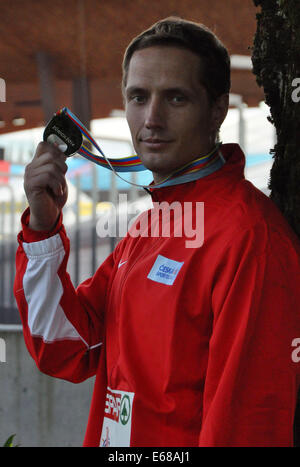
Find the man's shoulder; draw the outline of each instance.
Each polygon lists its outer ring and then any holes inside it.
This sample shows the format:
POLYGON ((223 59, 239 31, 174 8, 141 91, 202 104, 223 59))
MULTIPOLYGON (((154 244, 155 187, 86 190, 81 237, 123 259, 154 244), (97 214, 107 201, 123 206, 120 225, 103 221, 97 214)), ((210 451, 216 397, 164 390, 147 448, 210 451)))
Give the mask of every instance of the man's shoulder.
POLYGON ((236 197, 232 204, 232 212, 236 214, 239 221, 244 222, 245 224, 250 226, 261 222, 265 223, 276 230, 277 229, 282 229, 290 232, 290 227, 286 219, 273 200, 247 180, 243 179, 237 186, 236 193, 235 192, 236 197))
POLYGON ((210 219, 212 226, 215 226, 216 231, 221 232, 224 238, 228 237, 228 241, 236 241, 240 236, 247 235, 250 231, 263 242, 269 242, 271 237, 279 239, 281 244, 285 240, 299 248, 300 243, 299 239, 275 203, 266 195, 252 184, 249 180, 243 179, 238 182, 235 186, 228 190, 220 197, 207 206, 207 214, 206 219, 210 219))

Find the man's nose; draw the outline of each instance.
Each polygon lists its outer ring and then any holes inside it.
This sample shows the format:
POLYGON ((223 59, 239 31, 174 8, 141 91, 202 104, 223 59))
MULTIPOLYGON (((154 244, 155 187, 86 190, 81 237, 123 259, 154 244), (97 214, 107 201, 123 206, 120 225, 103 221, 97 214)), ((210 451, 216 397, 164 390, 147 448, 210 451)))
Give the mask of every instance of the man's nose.
POLYGON ((163 107, 161 100, 157 97, 154 97, 149 100, 147 108, 146 107, 145 124, 146 128, 150 129, 152 128, 163 127, 165 123, 165 119, 163 107))

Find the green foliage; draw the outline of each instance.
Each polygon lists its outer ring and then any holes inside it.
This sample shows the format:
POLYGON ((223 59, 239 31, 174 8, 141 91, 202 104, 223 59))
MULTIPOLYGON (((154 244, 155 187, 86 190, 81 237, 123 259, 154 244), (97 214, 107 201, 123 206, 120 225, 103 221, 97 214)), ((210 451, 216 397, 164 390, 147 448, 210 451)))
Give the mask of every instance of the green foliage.
POLYGON ((14 434, 10 436, 7 440, 3 446, 4 447, 18 447, 18 445, 14 446, 13 443, 14 438, 16 435, 14 434))

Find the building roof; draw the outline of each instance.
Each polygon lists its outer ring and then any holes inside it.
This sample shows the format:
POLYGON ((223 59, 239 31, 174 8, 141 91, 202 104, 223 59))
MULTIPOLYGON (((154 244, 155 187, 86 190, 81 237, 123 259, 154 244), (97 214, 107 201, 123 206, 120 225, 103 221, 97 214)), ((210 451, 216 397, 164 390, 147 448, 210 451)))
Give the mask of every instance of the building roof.
MULTIPOLYGON (((121 64, 124 50, 133 37, 161 18, 174 15, 202 23, 212 29, 228 48, 230 55, 237 54, 250 56, 256 27, 256 9, 252 0, 228 0, 224 2, 216 0, 195 0, 112 0, 44 0, 40 2, 33 0, 12 0, 8 2, 1 0, 1 26, 3 39, 0 43, 1 78, 6 81, 6 102, 0 102, 0 117, 6 123, 0 130, 0 134, 17 130, 11 123, 15 116, 25 117, 27 123, 19 129, 36 127, 45 124, 45 114, 42 101, 41 76, 43 70, 43 57, 47 57, 47 66, 51 73, 53 95, 51 99, 55 110, 65 106, 72 108, 72 82, 82 75, 86 75, 90 81, 91 119, 107 117, 113 109, 122 109, 121 83, 121 64)), ((256 83, 255 77, 250 70, 232 70, 232 92, 242 95, 244 101, 250 106, 256 106, 263 98, 263 93, 256 83)))

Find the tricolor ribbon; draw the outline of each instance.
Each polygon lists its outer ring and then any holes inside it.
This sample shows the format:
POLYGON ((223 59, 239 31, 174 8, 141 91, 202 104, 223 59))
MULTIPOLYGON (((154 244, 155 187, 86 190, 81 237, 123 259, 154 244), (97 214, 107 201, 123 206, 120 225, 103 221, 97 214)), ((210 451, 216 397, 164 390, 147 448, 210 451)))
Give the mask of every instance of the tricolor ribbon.
POLYGON ((121 158, 107 158, 96 141, 88 130, 83 124, 69 109, 65 107, 56 113, 53 118, 48 124, 44 133, 44 140, 49 141, 53 141, 53 137, 68 146, 68 150, 64 151, 69 155, 78 153, 88 160, 93 162, 100 166, 111 170, 120 178, 130 184, 144 188, 153 188, 179 184, 198 179, 208 175, 221 168, 224 164, 225 160, 221 153, 220 147, 222 143, 218 143, 211 152, 188 163, 176 170, 159 183, 146 186, 136 184, 125 179, 118 174, 120 172, 135 172, 147 170, 137 155, 121 158), (89 146, 93 147, 98 151, 99 155, 94 154, 90 149, 89 146), (64 120, 69 118, 69 121, 64 120))

